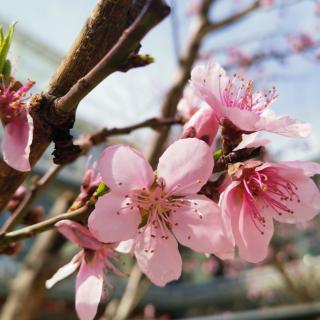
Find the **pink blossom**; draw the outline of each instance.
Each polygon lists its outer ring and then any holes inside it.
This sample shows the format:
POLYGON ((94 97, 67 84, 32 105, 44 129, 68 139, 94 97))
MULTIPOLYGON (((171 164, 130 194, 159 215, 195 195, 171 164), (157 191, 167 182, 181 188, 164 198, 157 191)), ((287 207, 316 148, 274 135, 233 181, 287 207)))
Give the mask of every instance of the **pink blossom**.
POLYGON ((213 109, 206 105, 205 107, 199 109, 190 119, 184 126, 182 136, 182 138, 195 137, 206 142, 210 146, 214 146, 214 140, 217 134, 218 129, 219 125, 216 119, 213 109))
POLYGON ((46 287, 49 289, 58 282, 69 276, 79 268, 76 280, 76 292, 75 305, 78 316, 82 320, 90 320, 94 319, 101 298, 103 293, 103 287, 104 283, 108 287, 112 287, 105 277, 106 270, 110 270, 119 275, 123 275, 110 261, 110 259, 117 259, 117 254, 113 251, 114 245, 101 243, 91 234, 87 228, 78 223, 68 220, 62 220, 56 224, 57 229, 67 238, 79 246, 83 249, 75 255, 69 263, 62 267, 54 274, 52 278, 46 281, 46 287))
POLYGON ((313 218, 320 210, 320 194, 317 187, 310 177, 320 173, 320 165, 316 163, 306 162, 284 162, 276 164, 270 163, 263 163, 251 160, 243 164, 237 164, 230 168, 230 173, 233 180, 221 195, 220 200, 220 204, 224 221, 232 232, 235 242, 238 247, 240 257, 250 262, 258 262, 262 260, 267 256, 268 246, 274 231, 273 226, 273 219, 279 222, 288 223, 298 223, 307 221, 313 218))
POLYGON ((260 5, 262 6, 269 7, 274 5, 275 1, 276 0, 260 0, 260 5))
POLYGON ((24 101, 27 91, 33 86, 34 82, 30 81, 26 84, 21 86, 17 89, 15 88, 16 84, 15 82, 10 83, 7 87, 3 80, 0 89, 0 116, 4 129, 2 145, 3 157, 4 161, 10 166, 16 170, 21 171, 31 171, 30 161, 29 163, 30 148, 33 136, 33 120, 28 111, 24 101))
POLYGON ((223 258, 228 257, 232 254, 233 248, 231 241, 226 238, 219 207, 206 197, 197 193, 210 177, 213 167, 213 158, 209 147, 203 141, 193 138, 179 140, 172 144, 164 153, 160 159, 155 175, 150 165, 140 153, 128 146, 116 145, 106 149, 98 162, 98 166, 103 180, 112 191, 98 199, 94 212, 90 215, 88 223, 90 231, 102 242, 112 242, 125 241, 121 245, 121 251, 131 252, 135 255, 140 268, 156 285, 163 286, 168 282, 180 278, 182 262, 178 247, 177 239, 182 245, 187 246, 196 251, 206 253, 213 253, 223 258))
POLYGON ((184 90, 182 99, 179 102, 177 108, 178 111, 185 121, 188 121, 199 109, 201 102, 201 101, 195 93, 193 89, 192 89, 190 85, 187 85, 184 90))
POLYGON ((289 37, 289 43, 291 47, 294 52, 301 52, 315 45, 315 41, 314 40, 309 34, 305 33, 303 33, 289 37))
POLYGON ((213 108, 218 121, 222 123, 223 119, 227 118, 238 128, 246 133, 250 133, 263 130, 279 134, 290 137, 306 137, 310 132, 310 125, 298 121, 287 116, 278 117, 268 109, 277 96, 275 87, 266 94, 259 92, 253 93, 253 82, 244 79, 236 74, 231 78, 229 78, 223 68, 218 64, 212 64, 198 66, 193 69, 191 76, 191 82, 198 95, 213 108))
POLYGON ((236 47, 230 47, 228 50, 228 54, 231 61, 233 63, 242 67, 245 67, 251 64, 252 60, 252 58, 247 54, 240 49, 236 47))

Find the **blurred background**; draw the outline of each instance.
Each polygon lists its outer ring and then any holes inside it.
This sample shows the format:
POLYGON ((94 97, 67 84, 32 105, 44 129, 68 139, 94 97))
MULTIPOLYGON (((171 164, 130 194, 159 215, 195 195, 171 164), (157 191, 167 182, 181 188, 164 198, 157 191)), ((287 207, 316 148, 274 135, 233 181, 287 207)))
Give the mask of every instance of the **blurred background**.
MULTIPOLYGON (((312 222, 298 226, 281 225, 275 234, 268 259, 259 265, 253 265, 240 260, 223 262, 213 257, 205 257, 183 249, 184 273, 181 279, 163 288, 152 287, 138 274, 133 279, 133 295, 128 298, 130 311, 123 318, 138 319, 315 319, 320 312, 320 305, 316 304, 320 296, 320 221, 317 217, 312 222)), ((279 97, 271 109, 279 115, 289 115, 311 123, 313 127, 313 133, 308 139, 294 140, 278 136, 266 135, 272 142, 268 148, 268 157, 273 160, 320 160, 319 92, 320 86, 320 1, 310 0, 262 0, 257 2, 250 0, 213 0, 208 15, 212 22, 227 21, 224 25, 211 31, 201 39, 199 49, 191 64, 205 63, 213 59, 232 73, 236 72, 254 80, 255 87, 260 90, 267 90, 276 85, 279 97), (251 7, 249 12, 237 18, 238 13, 243 12, 251 7), (237 17, 228 23, 228 17, 237 17)), ((154 116, 160 116, 165 99, 177 83, 183 87, 188 82, 178 78, 184 65, 178 62, 190 53, 190 45, 195 37, 200 22, 201 0, 170 0, 172 13, 166 20, 148 34, 142 43, 141 52, 149 54, 155 58, 155 63, 144 68, 113 74, 81 102, 78 109, 74 137, 104 127, 123 127, 154 116)), ((6 29, 10 22, 17 21, 16 29, 10 58, 14 65, 15 77, 23 82, 29 79, 35 80, 34 93, 44 90, 54 72, 72 44, 95 5, 96 0, 59 0, 51 1, 29 0, 27 4, 17 0, 1 1, 0 23, 6 29)), ((76 319, 73 307, 74 295, 74 278, 70 278, 48 292, 40 288, 43 283, 46 268, 58 268, 77 250, 53 233, 36 242, 28 240, 17 256, 0 256, 0 297, 2 306, 19 309, 27 298, 35 302, 29 318, 25 315, 5 318, 3 314, 0 319, 76 319), (24 287, 23 280, 34 278, 33 287, 24 287), (51 258, 44 263, 39 263, 45 252, 50 252, 51 258)), ((43 205, 45 212, 60 212, 79 190, 87 159, 82 158, 59 173, 58 177, 33 205, 43 205)), ((140 149, 147 156, 151 155, 157 133, 149 129, 141 129, 129 135, 109 140, 108 143, 118 142, 129 143, 140 149)), ((105 300, 101 305, 97 319, 113 319, 113 313, 126 286, 125 279, 112 279, 114 287, 106 301, 111 301, 106 308, 105 300)), ((51 149, 35 168, 33 174, 39 176, 45 174, 52 165, 51 149)), ((169 140, 179 136, 181 128, 176 126, 172 131, 169 140)), ((124 257, 128 273, 133 263, 129 257, 124 257)), ((94 148, 93 157, 97 156, 102 149, 94 148)), ((32 178, 26 182, 26 186, 32 182, 32 178)))

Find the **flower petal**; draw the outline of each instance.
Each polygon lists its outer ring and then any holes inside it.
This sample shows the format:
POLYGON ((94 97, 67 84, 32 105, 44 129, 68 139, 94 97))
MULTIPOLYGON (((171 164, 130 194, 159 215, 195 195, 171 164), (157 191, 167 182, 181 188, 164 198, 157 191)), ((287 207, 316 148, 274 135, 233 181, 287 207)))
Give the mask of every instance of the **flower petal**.
POLYGON ((182 138, 188 138, 188 133, 192 128, 196 134, 191 137, 195 137, 206 142, 210 146, 212 146, 218 130, 219 126, 216 116, 212 108, 207 105, 206 106, 198 110, 190 119, 185 125, 183 129, 182 138))
POLYGON ((130 199, 113 193, 111 192, 99 198, 95 206, 94 210, 89 217, 88 222, 88 226, 91 233, 99 240, 106 243, 127 240, 134 238, 138 230, 141 219, 140 213, 138 209, 132 205, 130 199))
POLYGON ((311 177, 315 175, 320 174, 320 163, 301 161, 286 161, 272 165, 280 168, 287 167, 285 168, 289 167, 302 170, 304 175, 308 176, 306 177, 311 177))
POLYGON ((208 63, 207 65, 203 65, 197 66, 192 70, 191 75, 191 84, 199 96, 209 104, 214 110, 218 118, 225 116, 226 108, 223 103, 221 94, 226 86, 229 80, 224 69, 218 64, 214 63, 208 63))
POLYGON ((311 132, 311 125, 292 118, 288 116, 277 117, 271 110, 266 110, 262 115, 261 113, 260 120, 256 123, 257 130, 264 130, 270 132, 276 133, 287 137, 296 138, 304 138, 309 136, 311 132))
POLYGON ((56 283, 66 278, 76 271, 78 269, 80 262, 80 260, 83 254, 83 251, 81 251, 73 257, 71 261, 62 267, 58 269, 56 273, 49 279, 47 280, 45 284, 47 289, 51 289, 56 283))
POLYGON ((31 170, 30 161, 29 163, 30 148, 33 138, 33 119, 26 110, 18 116, 11 120, 12 121, 5 125, 4 130, 2 144, 3 158, 6 163, 10 166, 16 170, 25 172, 31 170))
POLYGON ((318 188, 316 184, 309 178, 300 174, 300 169, 296 174, 292 175, 291 170, 284 170, 284 169, 279 172, 279 175, 283 176, 294 183, 297 189, 295 190, 296 196, 293 195, 291 199, 286 200, 277 198, 276 200, 280 201, 291 210, 291 213, 282 211, 280 214, 274 210, 269 206, 264 208, 265 211, 276 220, 280 222, 287 223, 295 223, 306 222, 310 220, 316 216, 320 211, 320 193, 318 188), (286 171, 290 171, 290 176, 285 176, 284 173, 286 171))
POLYGON ((151 234, 151 228, 147 227, 145 231, 140 234, 136 239, 135 254, 139 267, 148 277, 152 282, 158 286, 164 286, 169 282, 177 279, 180 277, 182 268, 182 262, 180 254, 178 250, 178 246, 177 242, 170 232, 167 232, 164 237, 161 232, 151 234))
POLYGON ((101 243, 96 239, 93 236, 87 228, 80 224, 76 222, 69 220, 62 220, 55 224, 55 226, 59 232, 63 234, 66 238, 75 243, 79 245, 80 247, 88 249, 97 250, 101 245, 101 243))
POLYGON ((220 208, 212 201, 205 196, 201 195, 192 195, 194 196, 184 197, 185 205, 171 214, 170 222, 172 222, 172 231, 180 243, 198 252, 207 253, 212 253, 222 258, 233 258, 234 247, 231 241, 227 236, 222 220, 220 208))
POLYGON ((170 145, 160 158, 157 170, 157 174, 159 178, 163 178, 165 182, 165 190, 175 195, 186 195, 198 192, 211 176, 213 168, 213 157, 209 147, 206 143, 195 138, 188 138, 179 140, 170 145))
POLYGON ((240 144, 235 148, 232 150, 235 151, 246 148, 255 148, 263 146, 265 146, 271 142, 270 140, 261 138, 257 139, 258 132, 255 132, 251 134, 242 134, 242 140, 240 144))
MULTIPOLYGON (((268 247, 274 231, 272 218, 261 211, 259 212, 260 216, 264 218, 265 222, 263 226, 254 215, 252 209, 244 194, 240 204, 239 210, 234 210, 231 217, 232 228, 236 243, 239 249, 239 253, 240 257, 250 262, 255 263, 259 262, 266 258, 268 251, 268 247)), ((238 202, 239 202, 239 199, 234 199, 238 202)), ((256 206, 259 210, 259 205, 256 206)))
POLYGON ((76 295, 75 302, 76 310, 80 320, 91 320, 95 317, 100 300, 102 295, 103 285, 103 275, 104 264, 102 260, 97 260, 88 264, 83 260, 76 280, 76 295))
POLYGON ((98 168, 104 182, 112 191, 125 192, 149 187, 153 183, 154 177, 153 171, 149 163, 145 159, 141 153, 131 147, 122 145, 115 145, 105 149, 98 162, 98 168))

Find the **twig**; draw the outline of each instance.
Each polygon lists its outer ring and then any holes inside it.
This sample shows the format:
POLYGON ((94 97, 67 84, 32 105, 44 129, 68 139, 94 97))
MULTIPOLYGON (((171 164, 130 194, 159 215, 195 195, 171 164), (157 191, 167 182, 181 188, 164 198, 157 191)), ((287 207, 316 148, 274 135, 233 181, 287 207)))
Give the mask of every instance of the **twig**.
POLYGON ((170 8, 164 4, 162 0, 148 0, 143 10, 134 23, 125 31, 116 44, 94 68, 85 76, 79 80, 77 82, 65 95, 56 101, 56 108, 65 112, 72 112, 86 95, 110 74, 118 70, 121 65, 126 62, 130 55, 135 53, 139 47, 139 43, 146 34, 169 14, 170 8))
POLYGON ((92 211, 94 207, 90 205, 86 205, 82 207, 73 211, 64 213, 41 222, 22 228, 18 230, 9 232, 1 235, 0 238, 0 246, 4 246, 10 243, 29 238, 35 235, 43 232, 53 228, 56 223, 62 220, 66 219, 75 221, 79 221, 83 219, 89 215, 92 211))
POLYGON ((24 217, 28 212, 31 206, 34 201, 45 188, 49 185, 51 181, 53 181, 62 168, 62 166, 54 165, 47 171, 45 175, 38 180, 31 186, 30 190, 25 197, 18 207, 9 218, 4 225, 1 230, 0 235, 9 231, 13 230, 14 227, 21 222, 24 217))

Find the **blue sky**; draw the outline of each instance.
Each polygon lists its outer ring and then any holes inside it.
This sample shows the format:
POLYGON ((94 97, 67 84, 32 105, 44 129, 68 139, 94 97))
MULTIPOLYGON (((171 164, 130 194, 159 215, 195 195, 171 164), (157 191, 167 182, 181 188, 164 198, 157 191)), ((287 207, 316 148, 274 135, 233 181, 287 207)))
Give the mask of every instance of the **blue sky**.
MULTIPOLYGON (((125 74, 114 74, 104 81, 79 107, 79 116, 95 123, 99 126, 119 126, 133 123, 158 114, 163 96, 173 80, 176 60, 174 52, 170 19, 168 19, 149 34, 143 42, 142 52, 148 53, 155 57, 156 63, 144 69, 133 70, 125 74)), ((320 64, 311 62, 312 56, 303 57, 293 56, 283 65, 272 62, 263 65, 263 73, 249 72, 253 77, 258 79, 258 85, 264 88, 275 84, 279 92, 279 98, 272 108, 278 114, 289 114, 312 123, 315 128, 313 135, 307 142, 309 148, 305 148, 306 143, 291 141, 285 138, 273 138, 272 152, 280 154, 285 159, 318 157, 320 151, 319 101, 318 95, 320 82, 320 64), (282 152, 287 146, 291 146, 287 152, 282 152)), ((17 28, 46 44, 63 55, 71 45, 96 2, 92 0, 59 0, 51 1, 29 0, 25 6, 20 0, 11 0, 1 7, 0 18, 19 21, 17 28)), ((264 10, 240 23, 209 37, 205 42, 204 49, 211 49, 225 47, 239 43, 248 38, 254 38, 258 40, 248 48, 268 46, 285 46, 282 40, 270 40, 265 44, 258 41, 268 34, 287 34, 293 31, 319 31, 319 18, 314 17, 312 1, 300 1, 302 3, 285 10, 264 10)), ((178 33, 181 47, 185 46, 192 18, 184 16, 184 7, 188 1, 175 0, 174 5, 179 23, 178 33)), ((239 9, 251 1, 241 0, 220 0, 211 17, 219 19, 239 9)), ((37 71, 37 61, 32 61, 24 71, 31 78, 37 80, 40 88, 44 88, 54 68, 37 71)), ((136 139, 141 145, 151 137, 146 130, 133 135, 132 139, 136 139)), ((17 70, 20 63, 33 57, 25 57, 23 51, 17 51, 12 54, 17 58, 17 70)), ((216 60, 223 63, 224 55, 216 55, 216 60)))

